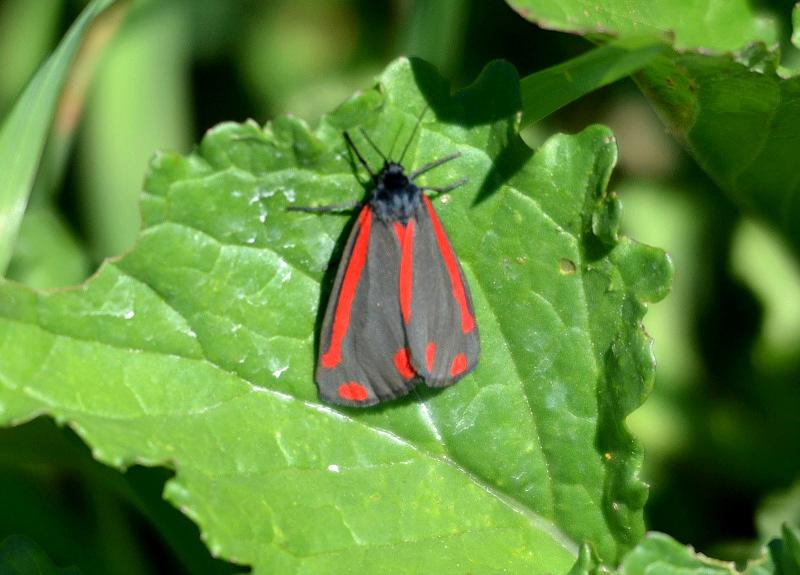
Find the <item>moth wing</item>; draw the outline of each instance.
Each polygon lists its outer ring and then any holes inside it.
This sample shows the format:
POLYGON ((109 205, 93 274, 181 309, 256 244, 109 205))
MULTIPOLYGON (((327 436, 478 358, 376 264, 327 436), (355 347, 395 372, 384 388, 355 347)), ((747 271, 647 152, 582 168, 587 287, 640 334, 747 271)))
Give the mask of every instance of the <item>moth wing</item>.
POLYGON ((419 378, 410 365, 402 321, 398 294, 400 245, 391 225, 374 217, 369 207, 365 207, 361 212, 348 240, 335 281, 322 326, 319 358, 315 377, 321 398, 329 402, 353 406, 367 406, 407 394, 418 383, 419 378))
POLYGON ((415 231, 413 245, 410 316, 405 330, 414 369, 431 387, 444 387, 452 384, 475 368, 480 358, 480 341, 470 291, 460 263, 444 230, 428 198, 423 196, 424 200, 415 216, 415 231))

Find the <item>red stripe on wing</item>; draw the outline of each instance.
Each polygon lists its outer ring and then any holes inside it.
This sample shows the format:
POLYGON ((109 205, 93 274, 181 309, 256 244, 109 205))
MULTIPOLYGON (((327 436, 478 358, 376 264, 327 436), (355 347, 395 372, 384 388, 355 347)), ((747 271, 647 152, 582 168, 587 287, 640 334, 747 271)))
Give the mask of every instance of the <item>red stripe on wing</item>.
POLYGON ((399 299, 402 313, 405 324, 408 325, 411 315, 411 305, 413 286, 413 252, 414 230, 414 221, 412 218, 405 227, 397 222, 394 227, 401 245, 401 256, 399 278, 399 299))
POLYGON ((372 211, 367 207, 362 210, 356 223, 359 235, 347 262, 344 262, 347 266, 336 306, 329 349, 320 359, 323 368, 330 369, 341 363, 341 344, 349 326, 351 309, 360 277, 367 258, 372 217, 372 211))
POLYGON ((440 253, 442 254, 453 288, 453 296, 459 305, 461 312, 461 317, 462 331, 466 333, 470 332, 473 328, 475 324, 475 320, 470 312, 465 291, 459 271, 457 262, 444 230, 427 196, 423 196, 424 200, 431 218, 440 253))

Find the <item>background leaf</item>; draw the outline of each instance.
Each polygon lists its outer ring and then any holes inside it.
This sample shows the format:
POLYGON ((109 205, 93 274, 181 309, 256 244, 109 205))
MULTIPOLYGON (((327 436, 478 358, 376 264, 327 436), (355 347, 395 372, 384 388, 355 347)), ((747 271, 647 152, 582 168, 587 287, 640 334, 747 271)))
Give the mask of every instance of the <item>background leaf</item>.
POLYGON ((280 118, 263 130, 253 123, 220 125, 190 157, 162 153, 154 159, 142 206, 145 226, 136 248, 77 289, 42 295, 11 284, 0 285, 0 353, 6 358, 0 391, 5 422, 18 422, 46 412, 74 428, 101 461, 123 468, 134 462, 172 467, 177 475, 167 483, 166 497, 200 525, 211 551, 268 573, 300 568, 328 572, 351 564, 366 572, 462 572, 466 569, 564 573, 575 560, 579 542, 589 539, 605 562, 616 562, 643 534, 642 509, 647 492, 637 476, 642 450, 623 426, 624 417, 640 404, 652 385, 654 358, 640 324, 646 302, 661 299, 670 287, 671 265, 663 253, 618 236, 619 203, 605 188, 617 154, 613 138, 606 128, 593 127, 574 137, 555 136, 535 155, 516 137, 517 76, 507 64, 489 66, 473 86, 450 97, 448 85, 423 62, 398 60, 383 73, 380 87, 353 98, 324 120, 314 134, 296 118, 280 118), (485 350, 478 369, 451 389, 436 391, 421 386, 411 397, 363 411, 319 405, 312 379, 315 334, 336 258, 347 230, 342 216, 286 213, 285 206, 353 200, 365 194, 340 132, 361 125, 382 149, 396 153, 428 101, 431 107, 405 161, 411 167, 459 149, 463 157, 425 175, 432 186, 469 175, 471 184, 434 202, 470 279, 485 350))
POLYGON ((657 56, 666 51, 667 45, 663 40, 657 37, 638 36, 610 42, 606 45, 598 47, 571 60, 530 75, 521 80, 520 87, 522 98, 523 115, 522 126, 526 127, 533 124, 575 100, 638 71, 657 56))
POLYGON ((710 0, 680 0, 673 2, 650 2, 646 0, 610 0, 593 5, 577 0, 554 4, 545 0, 515 0, 506 2, 525 18, 545 28, 562 30, 580 34, 593 34, 617 37, 626 37, 646 35, 669 35, 674 37, 675 48, 682 51, 701 48, 719 52, 738 49, 753 40, 770 44, 775 42, 777 38, 774 21, 766 16, 759 18, 750 3, 745 0, 732 0, 721 3, 710 0))
POLYGON ((562 2, 556 11, 549 3, 532 0, 511 3, 525 17, 542 25, 583 33, 609 34, 635 40, 648 32, 667 31, 674 35, 674 50, 656 59, 637 74, 636 79, 668 128, 690 151, 698 163, 732 199, 739 208, 768 221, 787 237, 796 252, 800 251, 800 233, 794 223, 800 215, 799 182, 792 159, 800 153, 800 137, 794 129, 800 119, 796 103, 800 79, 778 70, 779 54, 776 29, 769 19, 757 17, 746 2, 627 3, 606 2, 593 12, 584 9, 581 2, 562 2), (734 54, 724 54, 729 50, 739 50, 734 54))
POLYGON ((659 573, 687 573, 728 575, 740 572, 749 575, 765 575, 771 573, 779 573, 787 575, 800 573, 800 554, 797 553, 800 536, 797 529, 785 526, 782 533, 783 537, 772 541, 763 549, 761 557, 748 563, 744 569, 738 570, 732 562, 719 561, 694 552, 693 548, 684 546, 668 536, 658 533, 650 533, 624 560, 620 570, 628 575, 633 575, 652 571, 657 564, 659 573))
POLYGON ((739 208, 769 222, 788 239, 796 253, 800 253, 800 232, 796 223, 800 213, 800 182, 793 161, 800 152, 800 137, 794 128, 800 120, 800 111, 796 103, 800 88, 800 77, 785 78, 777 73, 778 53, 755 44, 736 56, 711 57, 695 54, 674 54, 671 59, 659 58, 636 78, 669 128, 692 152, 698 163, 708 172, 739 208))
POLYGON ((20 536, 7 537, 0 544, 0 574, 5 575, 79 575, 80 570, 73 568, 58 569, 43 550, 27 538, 20 536))
POLYGON ((59 94, 73 59, 89 23, 111 4, 113 0, 93 0, 75 22, 56 50, 37 72, 0 126, 0 173, 4 174, 0 182, 0 271, 4 272, 10 259, 45 142, 59 94))

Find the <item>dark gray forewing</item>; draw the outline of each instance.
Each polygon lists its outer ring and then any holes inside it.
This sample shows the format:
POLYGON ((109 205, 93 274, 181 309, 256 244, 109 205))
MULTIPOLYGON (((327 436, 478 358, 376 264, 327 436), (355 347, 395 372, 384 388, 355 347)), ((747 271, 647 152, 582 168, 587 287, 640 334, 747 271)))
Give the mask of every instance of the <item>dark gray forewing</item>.
POLYGON ((461 266, 448 239, 442 229, 443 243, 437 240, 435 225, 441 225, 429 201, 424 199, 416 216, 416 231, 414 241, 412 296, 410 321, 406 329, 408 342, 414 368, 430 387, 442 387, 450 385, 474 369, 479 361, 480 351, 479 335, 469 288, 461 266), (460 282, 464 293, 466 311, 472 319, 472 328, 465 333, 462 321, 462 309, 454 296, 454 285, 448 270, 444 251, 448 251, 452 256, 456 272, 456 282, 460 282), (433 366, 428 370, 428 352, 433 343, 433 366), (457 373, 453 373, 454 364, 464 367, 457 373))
POLYGON ((366 260, 358 281, 350 313, 349 324, 341 345, 341 362, 330 370, 323 367, 322 358, 330 346, 336 309, 339 302, 347 266, 351 264, 355 250, 363 248, 357 237, 364 232, 360 223, 355 226, 346 246, 325 316, 320 339, 320 354, 316 374, 316 379, 322 399, 338 404, 364 406, 404 395, 418 382, 417 376, 407 377, 399 372, 395 363, 395 354, 406 346, 398 295, 400 251, 399 242, 390 224, 371 218, 366 260), (340 396, 341 385, 355 383, 366 389, 368 396, 362 401, 349 400, 340 396))

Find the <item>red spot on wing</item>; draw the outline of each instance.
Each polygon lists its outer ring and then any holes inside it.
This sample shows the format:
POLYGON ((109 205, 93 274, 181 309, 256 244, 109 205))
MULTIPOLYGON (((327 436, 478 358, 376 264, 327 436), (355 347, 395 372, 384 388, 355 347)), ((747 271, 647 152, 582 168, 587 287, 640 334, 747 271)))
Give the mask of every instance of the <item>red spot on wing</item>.
POLYGON ((467 304, 466 293, 461 278, 455 256, 439 220, 427 196, 423 196, 432 221, 439 250, 444 260, 453 288, 453 296, 461 309, 461 316, 462 332, 467 333, 474 329, 475 322, 467 304))
POLYGON ((410 320, 411 310, 411 303, 413 287, 413 251, 414 229, 414 221, 412 218, 405 227, 400 224, 395 224, 395 229, 401 228, 403 233, 397 233, 401 246, 401 256, 399 276, 399 297, 402 315, 405 323, 408 324, 410 320))
POLYGON ((465 356, 463 353, 459 353, 454 359, 451 365, 450 376, 456 376, 462 373, 466 369, 467 365, 467 361, 465 356))
POLYGON ((344 263, 347 267, 344 275, 335 310, 330 345, 328 351, 321 357, 321 363, 324 368, 330 369, 338 365, 341 361, 341 344, 349 326, 351 309, 356 290, 367 256, 372 216, 370 208, 364 208, 360 214, 356 226, 358 236, 348 261, 344 263))
POLYGON ((428 372, 433 372, 433 367, 435 356, 435 347, 436 347, 434 342, 429 342, 426 348, 426 364, 428 372))
POLYGON ((338 392, 340 397, 347 400, 360 401, 367 399, 368 395, 368 390, 359 384, 351 381, 350 383, 342 384, 339 388, 338 392))
POLYGON ((416 376, 416 373, 411 365, 407 348, 402 348, 395 354, 394 359, 397 370, 404 379, 410 379, 416 376))

